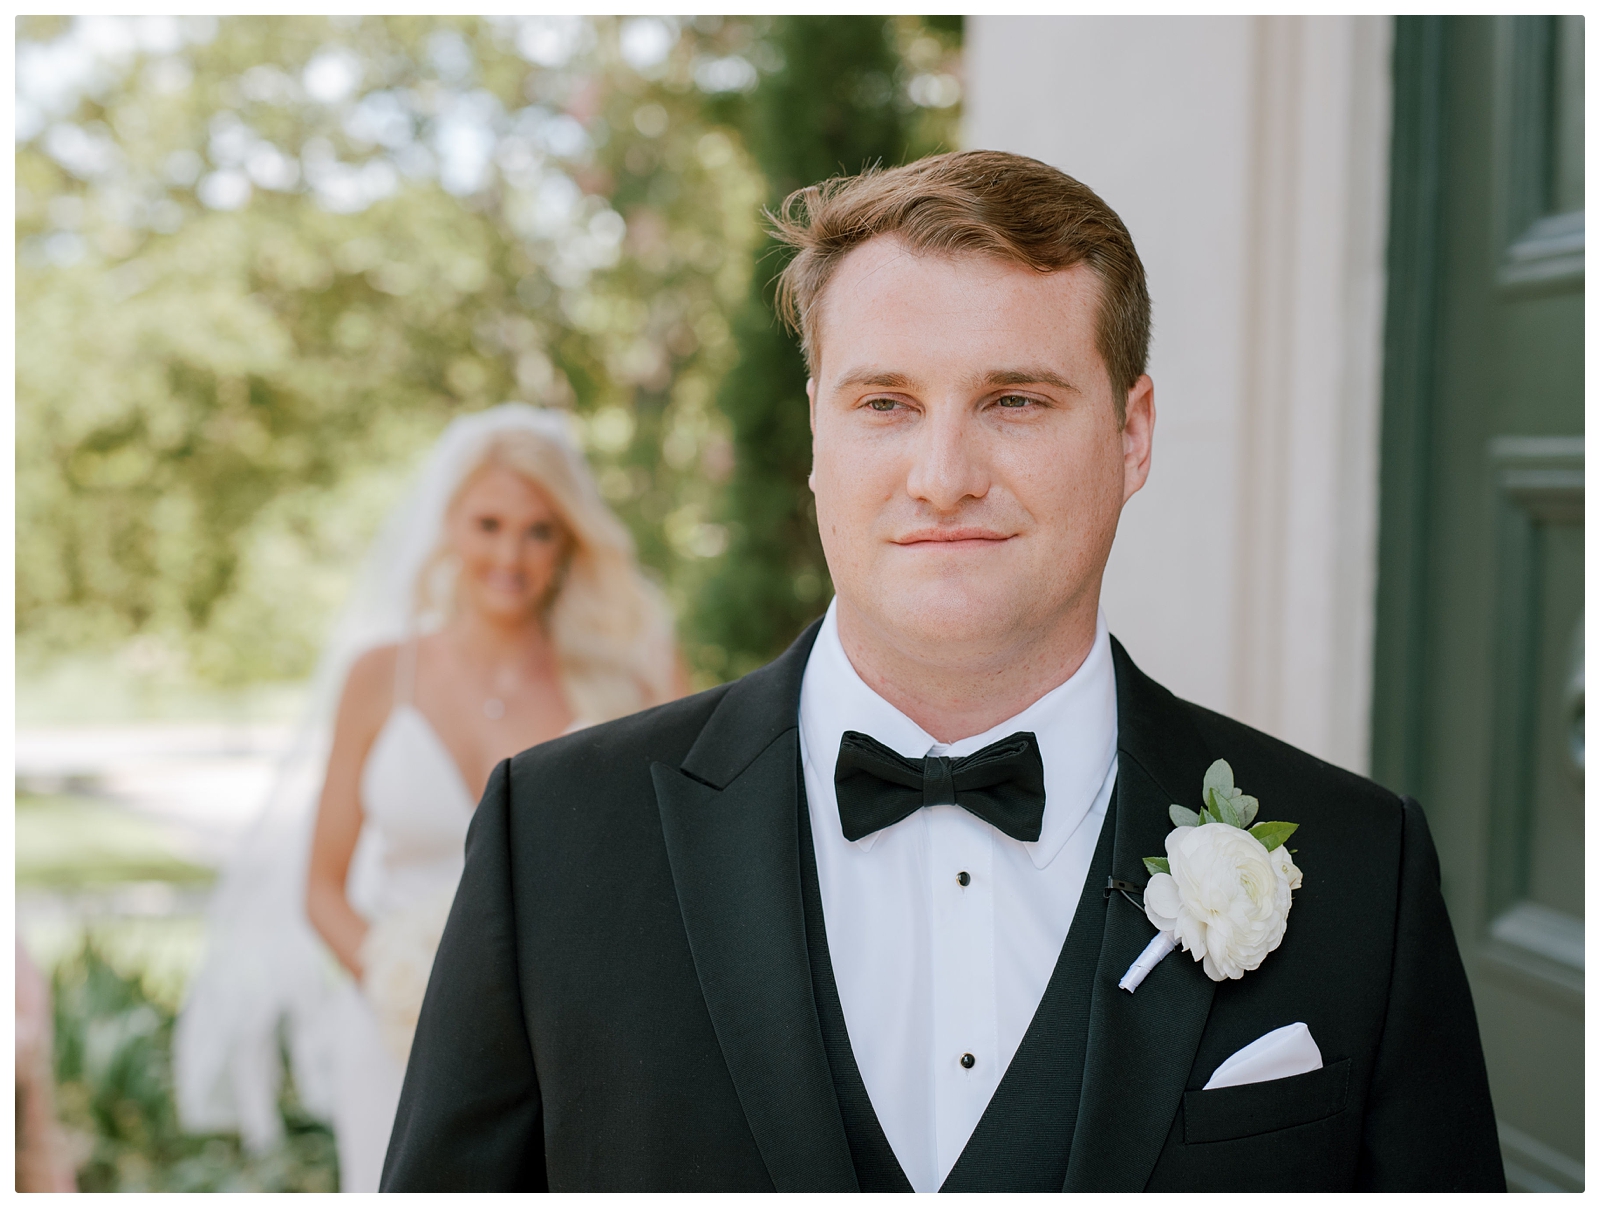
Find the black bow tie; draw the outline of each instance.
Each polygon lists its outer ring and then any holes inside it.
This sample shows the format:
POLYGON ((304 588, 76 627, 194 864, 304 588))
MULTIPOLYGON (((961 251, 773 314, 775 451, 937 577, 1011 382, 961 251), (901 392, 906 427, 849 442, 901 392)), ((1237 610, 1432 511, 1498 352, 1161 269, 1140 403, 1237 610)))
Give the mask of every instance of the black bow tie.
POLYGON ((925 805, 956 804, 1020 842, 1039 840, 1045 803, 1042 759, 1034 733, 1017 732, 965 757, 928 756, 919 760, 905 758, 864 733, 844 731, 834 777, 844 838, 852 842, 896 823, 925 805))

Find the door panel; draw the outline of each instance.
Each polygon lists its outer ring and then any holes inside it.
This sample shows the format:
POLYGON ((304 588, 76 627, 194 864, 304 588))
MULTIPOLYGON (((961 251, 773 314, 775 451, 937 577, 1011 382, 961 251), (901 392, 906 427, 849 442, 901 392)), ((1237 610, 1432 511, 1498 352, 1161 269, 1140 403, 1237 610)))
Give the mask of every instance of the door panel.
POLYGON ((1373 746, 1375 776, 1422 801, 1439 846, 1445 891, 1477 1006, 1510 1184, 1528 1190, 1578 1189, 1583 1185, 1583 303, 1582 18, 1401 18, 1396 30, 1395 123, 1373 746))

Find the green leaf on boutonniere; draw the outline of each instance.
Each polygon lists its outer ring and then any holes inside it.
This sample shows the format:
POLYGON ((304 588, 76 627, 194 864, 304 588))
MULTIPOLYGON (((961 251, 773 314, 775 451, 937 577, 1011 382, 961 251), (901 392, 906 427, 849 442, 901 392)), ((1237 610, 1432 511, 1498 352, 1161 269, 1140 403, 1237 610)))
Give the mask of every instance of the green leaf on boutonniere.
POLYGON ((1161 874, 1170 874, 1170 867, 1168 859, 1163 857, 1147 857, 1142 860, 1150 875, 1161 874))
POLYGON ((1203 778, 1203 799, 1209 800, 1212 790, 1218 790, 1223 797, 1233 796, 1234 781, 1231 767, 1226 760, 1217 759, 1207 770, 1203 778))
POLYGON ((1238 813, 1242 827, 1249 828, 1253 823, 1259 808, 1259 804, 1256 798, 1242 794, 1233 799, 1232 803, 1238 813))
POLYGON ((1220 790, 1208 787, 1206 794, 1211 814, 1219 821, 1233 827, 1242 829, 1242 823, 1231 799, 1220 790))
POLYGON ((1249 833, 1259 841, 1269 852, 1280 846, 1298 829, 1298 824, 1283 822, 1264 822, 1250 828, 1249 833))
POLYGON ((1176 827, 1193 827, 1200 824, 1200 816, 1194 811, 1176 804, 1169 806, 1169 816, 1176 827))

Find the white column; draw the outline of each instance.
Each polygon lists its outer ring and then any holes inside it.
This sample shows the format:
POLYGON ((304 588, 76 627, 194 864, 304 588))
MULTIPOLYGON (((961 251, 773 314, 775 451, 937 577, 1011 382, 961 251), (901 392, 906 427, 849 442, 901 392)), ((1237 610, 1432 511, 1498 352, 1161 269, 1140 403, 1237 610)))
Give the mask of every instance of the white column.
POLYGON ((970 17, 967 28, 967 146, 1011 150, 1049 161, 1095 188, 1127 223, 1147 268, 1155 311, 1151 366, 1159 409, 1152 480, 1125 512, 1103 597, 1112 628, 1143 668, 1179 694, 1246 721, 1335 763, 1363 771, 1367 767, 1376 546, 1377 465, 1389 110, 1388 18, 1160 18, 970 17))

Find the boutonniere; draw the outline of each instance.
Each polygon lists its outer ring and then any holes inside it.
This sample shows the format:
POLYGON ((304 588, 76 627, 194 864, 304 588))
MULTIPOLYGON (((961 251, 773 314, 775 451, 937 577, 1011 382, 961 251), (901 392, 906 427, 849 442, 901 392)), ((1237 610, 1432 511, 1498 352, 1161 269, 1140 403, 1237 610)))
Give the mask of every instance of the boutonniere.
POLYGON ((1162 958, 1181 945, 1214 981, 1239 978, 1258 967, 1283 941, 1293 894, 1303 879, 1285 844, 1299 824, 1273 821, 1255 823, 1260 803, 1234 786, 1231 765, 1219 758, 1207 771, 1203 779, 1202 808, 1198 813, 1174 803, 1169 811, 1174 827, 1165 840, 1166 856, 1143 859, 1151 876, 1143 892, 1145 914, 1159 932, 1118 985, 1131 993, 1162 958))

